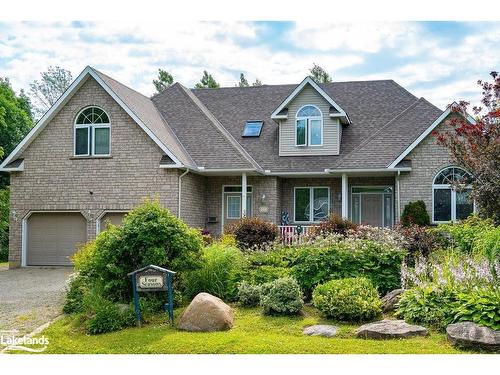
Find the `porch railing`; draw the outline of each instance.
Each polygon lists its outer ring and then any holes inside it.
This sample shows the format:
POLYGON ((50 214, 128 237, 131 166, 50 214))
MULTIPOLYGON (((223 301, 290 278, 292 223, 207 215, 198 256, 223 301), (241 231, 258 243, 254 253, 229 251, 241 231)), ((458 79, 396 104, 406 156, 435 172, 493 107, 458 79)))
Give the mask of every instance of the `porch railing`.
POLYGON ((297 229, 298 225, 285 225, 283 226, 278 226, 281 240, 282 244, 287 245, 293 245, 302 243, 303 239, 308 237, 309 231, 315 226, 313 225, 305 226, 301 226, 302 230, 299 236, 297 229))

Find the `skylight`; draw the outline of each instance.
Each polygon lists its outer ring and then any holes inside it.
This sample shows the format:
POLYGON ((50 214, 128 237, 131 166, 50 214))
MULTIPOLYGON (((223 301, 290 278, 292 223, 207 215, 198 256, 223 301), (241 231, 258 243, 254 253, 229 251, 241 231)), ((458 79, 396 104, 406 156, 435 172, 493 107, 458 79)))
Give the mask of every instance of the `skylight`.
POLYGON ((260 136, 263 124, 263 121, 247 121, 242 135, 244 137, 258 137, 260 136))

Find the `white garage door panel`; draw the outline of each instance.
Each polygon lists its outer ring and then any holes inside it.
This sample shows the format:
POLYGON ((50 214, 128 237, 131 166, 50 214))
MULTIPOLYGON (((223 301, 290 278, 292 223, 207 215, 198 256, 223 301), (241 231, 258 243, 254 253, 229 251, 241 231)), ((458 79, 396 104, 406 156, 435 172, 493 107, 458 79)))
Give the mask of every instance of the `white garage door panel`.
POLYGON ((27 225, 27 265, 71 265, 70 256, 74 254, 78 246, 86 241, 86 219, 79 213, 34 213, 28 218, 27 225))

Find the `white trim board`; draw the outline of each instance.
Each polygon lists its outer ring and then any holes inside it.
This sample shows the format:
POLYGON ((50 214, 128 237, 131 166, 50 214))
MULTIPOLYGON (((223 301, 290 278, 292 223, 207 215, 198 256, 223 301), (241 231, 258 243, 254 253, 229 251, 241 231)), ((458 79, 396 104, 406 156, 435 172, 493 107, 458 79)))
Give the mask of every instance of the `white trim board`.
POLYGON ((9 171, 10 169, 3 170, 5 166, 14 160, 18 158, 21 154, 56 115, 86 81, 90 77, 94 78, 99 84, 120 106, 150 137, 160 148, 164 152, 175 162, 177 166, 183 165, 178 159, 158 138, 142 121, 100 77, 92 67, 87 66, 48 111, 44 115, 4 161, 0 166, 0 171, 9 171))
POLYGON ((349 117, 343 109, 310 77, 306 77, 283 102, 279 105, 277 109, 272 113, 271 118, 276 120, 281 119, 285 119, 289 116, 279 115, 279 114, 305 87, 308 84, 312 86, 326 101, 339 112, 335 114, 330 114, 330 117, 339 117, 344 119, 348 123, 350 123, 349 117))
MULTIPOLYGON (((405 157, 437 127, 452 112, 453 107, 459 105, 454 101, 429 127, 402 152, 387 168, 395 168, 398 163, 402 161, 405 157)), ((477 124, 474 118, 468 114, 466 114, 466 119, 472 124, 477 124)))

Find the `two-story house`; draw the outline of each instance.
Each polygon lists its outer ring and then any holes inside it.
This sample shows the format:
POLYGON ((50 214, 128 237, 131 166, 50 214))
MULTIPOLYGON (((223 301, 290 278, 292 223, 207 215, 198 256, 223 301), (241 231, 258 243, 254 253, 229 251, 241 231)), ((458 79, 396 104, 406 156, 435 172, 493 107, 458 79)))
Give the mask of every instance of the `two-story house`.
POLYGON ((91 67, 87 67, 2 164, 0 170, 11 173, 10 266, 41 265, 65 265, 78 244, 94 238, 107 220, 116 223, 144 197, 158 197, 161 203, 191 226, 207 229, 215 235, 222 234, 226 225, 244 216, 257 216, 278 224, 288 216, 290 225, 313 225, 334 212, 355 222, 388 227, 397 223, 404 207, 409 201, 424 200, 434 223, 459 219, 471 213, 474 205, 467 199, 468 192, 455 192, 449 182, 460 177, 463 171, 450 165, 447 150, 437 144, 431 132, 439 127, 451 113, 450 107, 444 112, 422 98, 418 98, 391 80, 347 82, 319 84, 307 77, 299 85, 264 85, 256 87, 231 87, 216 89, 189 89, 177 83, 150 99, 91 67))

